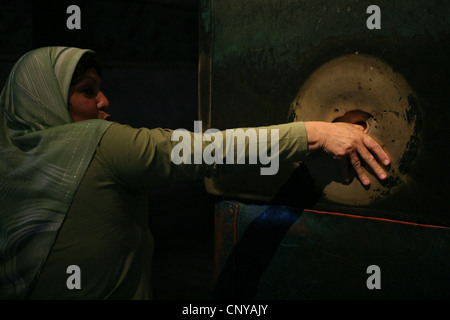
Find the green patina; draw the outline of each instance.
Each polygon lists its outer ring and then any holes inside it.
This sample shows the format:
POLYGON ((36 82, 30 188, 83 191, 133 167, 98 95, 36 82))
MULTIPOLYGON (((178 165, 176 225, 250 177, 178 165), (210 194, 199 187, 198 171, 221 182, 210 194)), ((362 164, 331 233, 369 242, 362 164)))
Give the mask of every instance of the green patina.
POLYGON ((249 0, 243 1, 223 0, 217 1, 209 0, 202 3, 202 17, 204 28, 208 29, 211 16, 209 11, 211 3, 213 12, 221 12, 214 17, 215 42, 214 47, 214 62, 220 64, 224 63, 231 57, 250 55, 260 62, 266 64, 294 63, 297 55, 320 45, 322 41, 330 38, 344 36, 349 34, 362 33, 371 36, 393 36, 404 38, 411 38, 418 35, 435 36, 442 30, 448 30, 450 26, 450 21, 445 13, 450 11, 450 1, 440 1, 415 0, 407 1, 378 1, 377 5, 381 8, 381 30, 369 30, 366 26, 366 20, 371 15, 366 13, 367 7, 372 3, 368 1, 350 0, 329 1, 324 3, 313 1, 261 0, 249 0))
POLYGON ((200 2, 200 6, 201 16, 200 14, 201 21, 200 25, 204 26, 203 27, 203 31, 207 34, 210 30, 211 20, 211 5, 212 1, 210 0, 203 0, 200 2))

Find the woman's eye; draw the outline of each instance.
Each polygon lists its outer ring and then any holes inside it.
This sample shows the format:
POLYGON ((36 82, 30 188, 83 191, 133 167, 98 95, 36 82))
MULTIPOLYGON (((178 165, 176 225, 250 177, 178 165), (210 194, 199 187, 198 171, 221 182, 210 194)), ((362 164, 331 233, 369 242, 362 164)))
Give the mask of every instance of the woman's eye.
POLYGON ((90 96, 94 95, 94 90, 91 88, 84 88, 83 90, 82 88, 82 93, 88 96, 90 96))

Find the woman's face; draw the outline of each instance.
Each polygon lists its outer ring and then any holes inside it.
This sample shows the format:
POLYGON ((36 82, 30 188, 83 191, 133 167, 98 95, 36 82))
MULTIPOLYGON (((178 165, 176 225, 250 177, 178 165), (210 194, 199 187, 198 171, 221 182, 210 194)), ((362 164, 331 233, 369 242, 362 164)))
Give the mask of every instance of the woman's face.
POLYGON ((101 90, 101 80, 98 74, 94 68, 91 68, 73 85, 69 88, 69 112, 74 122, 92 119, 107 119, 111 116, 104 111, 109 107, 109 102, 108 100, 101 90))

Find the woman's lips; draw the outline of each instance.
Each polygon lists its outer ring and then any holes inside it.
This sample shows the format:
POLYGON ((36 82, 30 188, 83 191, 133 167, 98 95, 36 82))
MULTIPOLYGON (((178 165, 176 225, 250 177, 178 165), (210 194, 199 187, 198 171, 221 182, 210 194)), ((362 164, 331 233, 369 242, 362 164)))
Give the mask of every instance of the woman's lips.
POLYGON ((98 116, 99 120, 100 119, 108 120, 106 119, 110 118, 110 114, 107 113, 103 111, 99 111, 98 116))

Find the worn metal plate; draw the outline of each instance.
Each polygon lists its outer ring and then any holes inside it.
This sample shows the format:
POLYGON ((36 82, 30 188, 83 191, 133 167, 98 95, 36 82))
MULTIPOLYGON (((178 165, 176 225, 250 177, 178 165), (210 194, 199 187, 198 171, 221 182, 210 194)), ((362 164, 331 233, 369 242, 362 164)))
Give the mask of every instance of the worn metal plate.
POLYGON ((341 204, 356 206, 367 205, 394 195, 403 185, 408 183, 408 173, 411 161, 415 159, 419 151, 416 144, 421 134, 421 120, 417 108, 415 93, 404 78, 384 62, 377 58, 357 53, 338 57, 319 67, 304 83, 292 105, 291 114, 295 121, 311 121, 318 120, 330 122, 343 122, 354 123, 364 126, 367 133, 380 142, 392 160, 390 166, 385 167, 389 177, 387 181, 380 181, 367 164, 363 163, 365 170, 371 181, 370 187, 363 186, 353 173, 351 182, 346 182, 342 175, 341 164, 325 153, 311 154, 306 163, 314 179, 323 189, 324 196, 329 200, 341 204))

